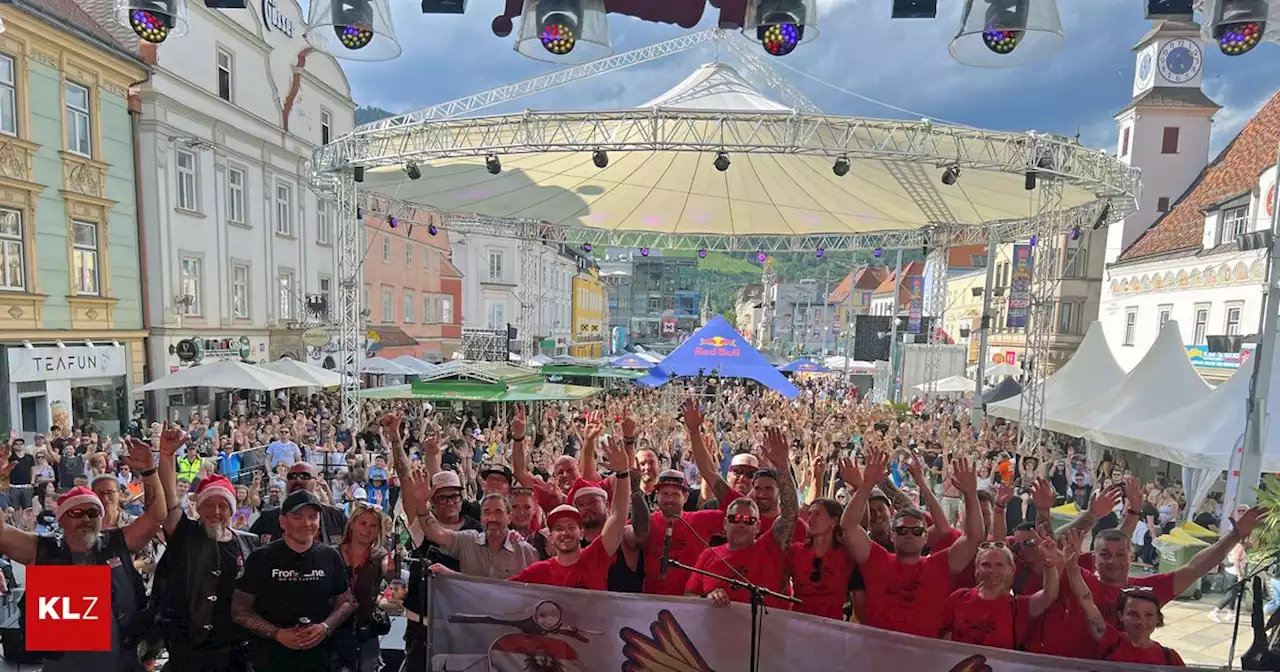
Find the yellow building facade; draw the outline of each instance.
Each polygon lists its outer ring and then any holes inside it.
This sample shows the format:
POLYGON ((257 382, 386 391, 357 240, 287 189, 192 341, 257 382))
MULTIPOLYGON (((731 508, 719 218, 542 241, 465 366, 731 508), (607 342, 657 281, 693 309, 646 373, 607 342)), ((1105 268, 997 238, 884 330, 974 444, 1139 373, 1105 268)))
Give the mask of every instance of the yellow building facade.
POLYGON ((570 351, 571 356, 590 358, 604 357, 604 344, 607 334, 606 299, 604 286, 599 277, 599 270, 593 266, 579 271, 573 279, 572 321, 574 330, 573 341, 570 351))

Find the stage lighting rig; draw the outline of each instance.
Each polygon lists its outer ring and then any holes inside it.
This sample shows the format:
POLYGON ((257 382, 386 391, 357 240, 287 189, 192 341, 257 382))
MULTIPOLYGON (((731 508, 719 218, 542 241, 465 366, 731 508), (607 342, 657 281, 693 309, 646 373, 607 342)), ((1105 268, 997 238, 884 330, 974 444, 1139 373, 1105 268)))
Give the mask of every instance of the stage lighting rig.
POLYGON ((434 224, 429 224, 428 229, 429 235, 436 236, 439 232, 438 227, 434 224))
POLYGON ((1066 42, 1055 0, 965 0, 960 28, 948 48, 952 56, 957 62, 980 67, 1012 67, 1043 58, 1061 49, 1066 42))
POLYGON ((581 62, 592 60, 598 56, 611 54, 607 17, 604 0, 526 0, 521 19, 520 33, 516 43, 516 50, 523 55, 539 60, 552 60, 562 63, 576 48, 593 46, 597 49, 586 49, 586 53, 574 54, 574 61, 581 62))
POLYGON ((495 154, 491 154, 486 157, 485 163, 487 171, 492 175, 496 175, 500 173, 502 169, 499 157, 495 154))
POLYGON ((1266 0, 1218 0, 1212 16, 1211 28, 1213 37, 1222 53, 1229 56, 1238 56, 1249 52, 1264 39, 1270 7, 1266 0))
POLYGON ((394 59, 401 54, 402 48, 395 36, 389 0, 311 0, 306 35, 307 41, 313 46, 337 58, 362 61, 378 61, 394 59))
POLYGON ((707 255, 707 250, 704 248, 698 250, 698 257, 701 259, 705 259, 707 255))
POLYGON ((716 154, 713 164, 716 169, 721 172, 725 172, 729 169, 731 162, 727 153, 723 151, 721 151, 716 154))
POLYGON ((810 33, 808 37, 812 38, 817 29, 817 8, 804 0, 749 0, 745 12, 745 30, 755 29, 756 38, 768 54, 775 56, 783 56, 792 52, 806 37, 806 30, 810 33))
POLYGON ((891 14, 891 19, 932 19, 937 17, 937 0, 893 0, 891 14))
POLYGON ((187 17, 188 9, 187 0, 115 0, 116 19, 120 23, 128 27, 144 42, 160 44, 170 37, 178 37, 187 33, 189 26, 187 17))
POLYGON ((837 158, 833 165, 832 171, 836 176, 841 177, 847 175, 850 169, 850 162, 848 158, 842 155, 841 157, 837 158))
POLYGON ((421 178, 421 170, 417 163, 413 161, 409 161, 405 166, 405 171, 410 180, 417 180, 421 178))
POLYGON ((608 166, 609 160, 607 152, 603 150, 595 150, 592 155, 593 164, 598 168, 602 169, 608 166))
POLYGON ((958 181, 960 174, 960 168, 957 166, 950 166, 944 170, 941 180, 944 185, 950 186, 954 185, 958 181))
POLYGON ((1025 33, 1029 0, 991 0, 985 12, 983 39, 984 43, 989 50, 998 54, 1009 54, 1015 49, 1025 33))

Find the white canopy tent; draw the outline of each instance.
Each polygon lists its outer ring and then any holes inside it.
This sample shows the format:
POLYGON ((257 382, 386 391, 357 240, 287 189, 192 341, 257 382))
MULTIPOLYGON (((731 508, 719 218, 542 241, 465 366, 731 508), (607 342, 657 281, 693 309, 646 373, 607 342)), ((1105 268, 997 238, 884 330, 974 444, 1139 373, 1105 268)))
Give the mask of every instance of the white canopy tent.
POLYGON ((373 357, 365 359, 362 363, 360 370, 362 374, 385 375, 396 375, 400 376, 413 375, 418 375, 418 372, 392 360, 380 357, 373 357))
POLYGON ((1069 406, 1046 407, 1044 428, 1080 438, 1090 431, 1110 426, 1117 427, 1138 418, 1150 418, 1176 408, 1196 404, 1208 396, 1211 389, 1190 364, 1176 321, 1168 320, 1145 356, 1119 385, 1109 386, 1094 385, 1093 394, 1082 402, 1069 406))
POLYGON ((418 374, 427 374, 435 371, 435 366, 423 360, 407 355, 401 355, 390 360, 418 374))
POLYGON ((193 366, 146 384, 136 390, 145 392, 189 388, 245 389, 263 391, 268 391, 281 389, 314 387, 312 382, 274 371, 263 367, 234 360, 222 360, 213 364, 193 366))
POLYGON ((956 375, 940 379, 932 383, 925 382, 914 387, 918 390, 927 390, 931 385, 935 393, 942 394, 967 393, 975 391, 976 386, 976 382, 963 376, 956 375))
POLYGON ((260 364, 259 367, 310 382, 309 387, 321 387, 326 388, 339 386, 342 380, 341 373, 312 365, 289 358, 284 358, 268 363, 260 364))
MULTIPOLYGON (((1072 406, 1097 396, 1100 390, 1107 390, 1119 384, 1125 377, 1125 372, 1116 362, 1109 348, 1101 323, 1095 320, 1090 326, 1077 350, 1063 367, 1044 381, 1044 406, 1046 419, 1056 409, 1072 406)), ((988 404, 986 411, 989 415, 1015 421, 1020 417, 1022 394, 1005 400, 988 404)))
POLYGON ((1011 376, 1020 378, 1023 373, 1022 369, 1006 362, 1002 362, 984 370, 984 377, 989 379, 998 378, 1002 378, 1011 376))

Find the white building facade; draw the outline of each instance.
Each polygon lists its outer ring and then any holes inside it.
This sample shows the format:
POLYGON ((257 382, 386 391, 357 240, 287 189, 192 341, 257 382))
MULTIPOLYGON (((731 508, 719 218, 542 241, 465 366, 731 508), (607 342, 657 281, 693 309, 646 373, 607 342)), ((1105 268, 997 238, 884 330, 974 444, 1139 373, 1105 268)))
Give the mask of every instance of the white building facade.
MULTIPOLYGON (((190 3, 190 32, 181 38, 141 48, 154 57, 155 74, 142 86, 139 152, 142 164, 141 208, 146 234, 145 256, 150 325, 148 361, 153 379, 187 366, 223 357, 265 361, 284 355, 306 358, 300 334, 307 328, 330 328, 337 291, 336 263, 337 213, 307 188, 305 162, 316 148, 353 128, 355 107, 345 75, 333 57, 310 49, 304 38, 305 17, 297 0, 264 0, 235 11, 207 10, 201 2, 190 3), (193 358, 190 340, 201 345, 193 358)), ((203 406, 212 400, 165 394, 155 410, 203 406)))
MULTIPOLYGON (((451 237, 454 264, 462 274, 462 317, 464 329, 494 331, 505 329, 508 325, 532 331, 536 352, 522 354, 527 357, 540 353, 548 355, 566 354, 572 342, 572 278, 577 272, 576 262, 553 245, 538 245, 528 262, 532 266, 526 270, 521 243, 517 239, 466 233, 454 233, 451 237), (527 315, 528 324, 522 324, 522 310, 525 305, 533 308, 527 315), (553 343, 553 347, 543 347, 548 339, 553 343)), ((517 343, 527 336, 520 332, 517 343)))
POLYGON ((1175 319, 1192 362, 1206 379, 1218 383, 1230 376, 1248 355, 1247 336, 1257 333, 1266 263, 1260 251, 1240 251, 1240 235, 1270 227, 1274 208, 1276 131, 1273 120, 1280 119, 1280 96, 1271 100, 1211 165, 1207 161, 1212 117, 1219 108, 1201 92, 1203 57, 1195 24, 1168 22, 1158 25, 1135 49, 1138 60, 1133 103, 1116 117, 1119 125, 1118 157, 1143 171, 1143 195, 1137 212, 1109 229, 1100 317, 1112 351, 1121 366, 1130 370, 1144 357, 1165 322, 1175 319), (1208 345, 1217 336, 1235 337, 1229 352, 1210 352, 1208 345), (1258 123, 1263 116, 1273 122, 1258 123))

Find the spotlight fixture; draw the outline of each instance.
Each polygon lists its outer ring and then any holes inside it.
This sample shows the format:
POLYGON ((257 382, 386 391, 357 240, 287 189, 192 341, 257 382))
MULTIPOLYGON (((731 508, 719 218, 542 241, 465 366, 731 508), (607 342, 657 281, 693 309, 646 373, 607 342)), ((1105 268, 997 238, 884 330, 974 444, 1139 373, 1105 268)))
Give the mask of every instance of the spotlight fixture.
POLYGON ((1219 0, 1212 25, 1212 33, 1222 53, 1229 56, 1237 56, 1247 53, 1257 46, 1265 34, 1269 5, 1263 0, 1219 0))
POLYGON ((582 246, 582 250, 587 253, 590 253, 592 250, 592 245, 589 243, 584 243, 582 246))
POLYGON ((647 247, 644 247, 640 248, 640 253, 642 257, 648 257, 650 253, 650 249, 647 247))
POLYGON ((982 36, 984 44, 991 52, 1001 55, 1009 54, 1019 45, 1028 24, 1029 0, 990 0, 985 16, 985 26, 982 36))
POLYGON ((399 226, 399 222, 397 217, 393 216, 389 218, 389 224, 390 228, 395 229, 399 226))
POLYGON ((607 152, 603 150, 595 150, 592 155, 592 161, 596 167, 602 169, 608 166, 609 160, 607 152))
POLYGON ((179 36, 187 33, 187 0, 125 0, 117 3, 117 17, 120 22, 132 29, 139 39, 152 44, 160 44, 171 36, 179 36))
POLYGON ((958 166, 950 166, 944 170, 941 180, 944 185, 951 186, 956 183, 960 175, 960 170, 958 166))
POLYGON ((1070 240, 1074 241, 1078 240, 1081 232, 1079 225, 1072 227, 1069 232, 1069 236, 1070 240))
POLYGON ((784 56, 792 52, 805 37, 806 23, 817 23, 808 20, 807 11, 805 0, 755 0, 747 3, 746 29, 755 28, 756 38, 761 44, 765 52, 773 56, 784 56))
POLYGON ((877 258, 881 257, 883 253, 883 251, 880 247, 876 247, 873 252, 873 256, 877 258))
POLYGON ((428 229, 429 235, 433 236, 437 235, 439 231, 438 227, 434 224, 429 224, 428 229))
POLYGON ((492 175, 496 175, 501 172, 502 168, 499 158, 496 154, 491 154, 486 157, 485 163, 487 171, 492 175))
POLYGON ((1106 202, 1100 211, 1098 216, 1092 226, 1092 230, 1098 230, 1105 224, 1110 214, 1110 203, 1106 202))
POLYGON ((847 175, 850 169, 850 163, 848 157, 842 156, 837 158, 833 165, 832 171, 836 176, 841 177, 847 175))
POLYGON ((717 170, 721 172, 727 171, 731 164, 728 154, 723 151, 718 151, 714 160, 714 165, 717 170))
POLYGON ((365 48, 374 38, 373 26, 374 12, 372 0, 333 0, 332 11, 333 30, 342 46, 349 50, 359 50, 365 48))
POLYGON ((803 27, 793 23, 778 23, 780 24, 764 25, 757 27, 757 36, 767 54, 775 56, 783 56, 793 52, 803 35, 803 27))
POLYGON ((362 183, 364 180, 364 166, 354 166, 353 169, 353 180, 357 183, 362 183))
POLYGON ((538 26, 539 40, 546 51, 557 56, 567 55, 575 48, 579 35, 583 14, 583 3, 579 0, 541 0, 538 4, 539 19, 538 26))
POLYGON ((1032 247, 1036 246, 1038 241, 1038 236, 1033 234, 1030 238, 1029 242, 1032 247))
POLYGON ((768 259, 767 254, 762 250, 757 252, 756 258, 759 263, 765 263, 768 259))
POLYGON ((404 169, 408 177, 412 180, 417 180, 421 178, 421 172, 417 162, 411 161, 406 164, 404 169))
POLYGON ((815 255, 818 259, 823 257, 825 252, 823 248, 820 247, 815 250, 815 255))
POLYGON ((701 258, 705 259, 707 255, 707 250, 704 248, 698 250, 698 257, 701 258))

